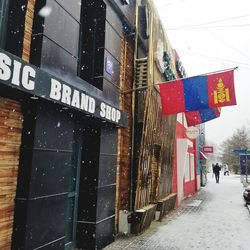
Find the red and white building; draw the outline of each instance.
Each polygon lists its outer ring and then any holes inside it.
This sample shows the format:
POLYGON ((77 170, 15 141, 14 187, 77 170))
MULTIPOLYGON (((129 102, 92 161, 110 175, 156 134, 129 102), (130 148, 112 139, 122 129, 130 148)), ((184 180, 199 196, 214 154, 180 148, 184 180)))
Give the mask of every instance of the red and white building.
POLYGON ((187 128, 186 118, 184 113, 180 113, 177 115, 176 132, 175 144, 174 157, 174 165, 172 185, 172 192, 177 194, 177 205, 179 205, 183 199, 195 193, 200 187, 200 176, 197 172, 197 154, 196 139, 192 139, 188 138, 186 134, 187 128))

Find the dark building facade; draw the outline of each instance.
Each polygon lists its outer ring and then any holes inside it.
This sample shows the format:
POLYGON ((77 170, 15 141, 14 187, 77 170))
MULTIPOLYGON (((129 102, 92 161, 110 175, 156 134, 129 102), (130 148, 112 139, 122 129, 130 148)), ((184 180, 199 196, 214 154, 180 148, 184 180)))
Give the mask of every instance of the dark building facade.
POLYGON ((115 208, 118 128, 128 126, 127 114, 119 109, 120 84, 121 46, 122 37, 133 31, 135 1, 98 1, 32 0, 3 0, 0 7, 0 29, 1 33, 0 68, 0 155, 1 214, 0 243, 1 249, 100 249, 114 240, 115 228, 115 208))

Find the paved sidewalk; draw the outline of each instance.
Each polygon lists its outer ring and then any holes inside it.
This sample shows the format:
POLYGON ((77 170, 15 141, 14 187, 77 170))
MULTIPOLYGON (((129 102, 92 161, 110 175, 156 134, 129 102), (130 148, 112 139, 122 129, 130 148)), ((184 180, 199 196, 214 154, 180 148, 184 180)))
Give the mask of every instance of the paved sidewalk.
POLYGON ((243 188, 240 181, 240 177, 232 175, 233 176, 221 176, 220 184, 216 184, 214 179, 210 178, 206 187, 205 187, 192 198, 184 201, 182 206, 174 211, 161 222, 153 222, 150 228, 140 236, 120 237, 113 243, 104 249, 107 250, 117 250, 121 249, 132 250, 138 249, 145 250, 188 250, 192 249, 235 250, 250 250, 250 216, 242 198, 243 188))

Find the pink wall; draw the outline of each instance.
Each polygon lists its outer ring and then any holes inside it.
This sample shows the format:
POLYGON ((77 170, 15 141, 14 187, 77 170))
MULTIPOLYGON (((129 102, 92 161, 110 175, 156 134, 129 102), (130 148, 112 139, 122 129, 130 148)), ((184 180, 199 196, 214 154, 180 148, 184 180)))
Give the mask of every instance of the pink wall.
POLYGON ((184 196, 187 197, 190 195, 195 193, 196 191, 196 187, 195 189, 196 185, 196 179, 188 182, 186 182, 184 184, 184 196))
POLYGON ((175 142, 174 153, 174 166, 173 170, 172 185, 172 191, 173 193, 177 193, 177 146, 176 139, 179 138, 185 138, 185 127, 177 121, 176 126, 175 142))
MULTIPOLYGON (((173 193, 177 193, 178 192, 177 177, 177 138, 187 138, 185 133, 186 129, 184 126, 184 120, 181 125, 181 123, 177 121, 176 126, 175 149, 174 147, 174 161, 172 183, 172 191, 173 193)), ((183 180, 183 184, 184 188, 183 193, 184 191, 184 197, 186 197, 190 195, 195 193, 197 190, 197 181, 196 162, 196 141, 194 140, 192 140, 193 144, 193 147, 188 150, 189 152, 194 154, 194 161, 195 159, 194 166, 194 171, 195 179, 190 181, 185 182, 184 177, 183 180)))
POLYGON ((172 193, 177 193, 177 165, 176 150, 176 144, 175 142, 174 153, 174 163, 173 170, 172 185, 172 193))

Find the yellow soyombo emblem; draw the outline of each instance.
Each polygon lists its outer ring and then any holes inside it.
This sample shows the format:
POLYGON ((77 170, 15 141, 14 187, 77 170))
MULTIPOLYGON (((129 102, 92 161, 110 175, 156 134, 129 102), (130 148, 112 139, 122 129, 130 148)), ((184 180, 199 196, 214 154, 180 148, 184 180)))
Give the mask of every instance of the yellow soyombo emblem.
POLYGON ((214 97, 214 104, 222 103, 226 102, 230 102, 230 99, 229 88, 225 88, 224 82, 223 84, 221 77, 218 81, 217 87, 216 90, 213 91, 214 97))

